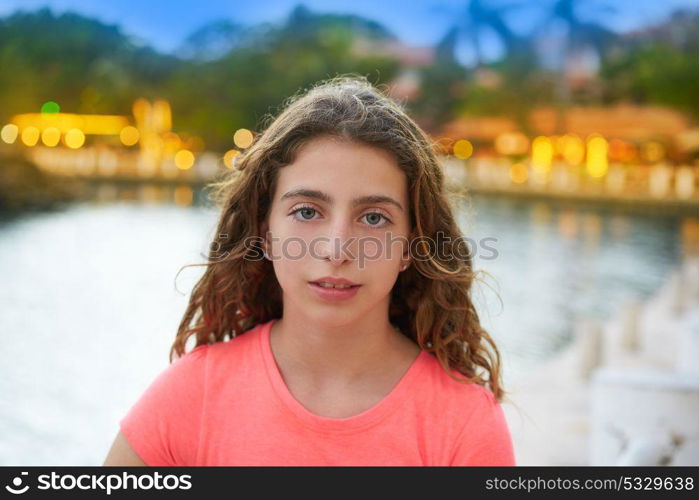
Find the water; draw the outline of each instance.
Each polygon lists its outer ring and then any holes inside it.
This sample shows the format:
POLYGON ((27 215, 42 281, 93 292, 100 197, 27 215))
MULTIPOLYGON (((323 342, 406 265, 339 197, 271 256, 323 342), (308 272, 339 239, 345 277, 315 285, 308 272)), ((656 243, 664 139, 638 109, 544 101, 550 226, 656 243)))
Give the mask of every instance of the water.
POLYGON ((181 272, 175 289, 175 276, 182 265, 201 262, 200 252, 207 250, 215 215, 203 209, 178 207, 173 205, 145 206, 122 204, 95 207, 85 204, 57 213, 28 217, 0 228, 0 263, 4 285, 0 290, 0 315, 4 341, 0 356, 0 464, 101 464, 117 429, 117 420, 156 374, 167 366, 167 353, 187 300, 186 295, 201 271, 190 267, 181 272))
POLYGON ((504 372, 505 382, 524 376, 571 341, 577 324, 583 319, 607 320, 613 317, 625 300, 632 298, 646 299, 661 286, 670 270, 680 262, 682 251, 682 218, 657 215, 630 215, 598 208, 573 208, 541 202, 475 196, 460 212, 460 225, 463 231, 477 242, 485 238, 496 238, 487 245, 496 249, 497 255, 491 259, 492 252, 476 252, 474 267, 487 273, 483 284, 476 287, 475 295, 482 322, 498 341, 504 358, 504 372))
MULTIPOLYGON (((102 205, 81 203, 59 212, 24 217, 0 226, 0 269, 4 286, 0 290, 0 324, 3 334, 0 369, 0 465, 100 465, 118 429, 118 421, 157 374, 168 365, 167 354, 192 287, 203 270, 189 267, 181 272, 175 289, 175 274, 186 264, 201 262, 215 229, 217 214, 208 208, 116 202, 102 205)), ((460 210, 460 223, 466 236, 476 239, 497 238, 488 245, 498 251, 478 254, 474 264, 491 276, 473 292, 483 323, 496 340, 505 360, 505 381, 526 374, 569 342, 578 317, 609 318, 628 296, 647 296, 658 288, 682 251, 680 218, 624 215, 589 209, 548 208, 547 204, 475 197, 470 210, 460 210), (496 288, 503 302, 502 307, 488 285, 496 288)))

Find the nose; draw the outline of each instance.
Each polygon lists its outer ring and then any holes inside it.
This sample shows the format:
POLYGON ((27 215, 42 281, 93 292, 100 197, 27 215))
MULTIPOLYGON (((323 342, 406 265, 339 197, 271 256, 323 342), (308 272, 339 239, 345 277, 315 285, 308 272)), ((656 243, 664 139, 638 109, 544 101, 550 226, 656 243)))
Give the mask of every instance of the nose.
POLYGON ((319 257, 329 261, 334 264, 340 264, 348 260, 353 260, 355 257, 353 252, 354 240, 350 222, 339 220, 332 224, 329 232, 321 237, 319 242, 316 246, 318 249, 317 253, 319 257))

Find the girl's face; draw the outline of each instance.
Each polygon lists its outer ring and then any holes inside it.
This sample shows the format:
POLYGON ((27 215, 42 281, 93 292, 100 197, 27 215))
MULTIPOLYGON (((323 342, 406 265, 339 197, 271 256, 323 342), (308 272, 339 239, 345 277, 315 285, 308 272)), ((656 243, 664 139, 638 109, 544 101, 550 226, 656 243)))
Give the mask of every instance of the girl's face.
POLYGON ((297 308, 302 315, 325 324, 346 324, 361 318, 374 317, 387 317, 391 290, 403 265, 408 264, 409 209, 406 177, 389 152, 366 145, 323 136, 314 138, 301 147, 294 162, 280 169, 270 211, 263 227, 267 253, 273 262, 275 273, 283 291, 284 309, 297 308), (359 285, 349 293, 324 289, 314 283, 326 277, 342 278, 359 285))

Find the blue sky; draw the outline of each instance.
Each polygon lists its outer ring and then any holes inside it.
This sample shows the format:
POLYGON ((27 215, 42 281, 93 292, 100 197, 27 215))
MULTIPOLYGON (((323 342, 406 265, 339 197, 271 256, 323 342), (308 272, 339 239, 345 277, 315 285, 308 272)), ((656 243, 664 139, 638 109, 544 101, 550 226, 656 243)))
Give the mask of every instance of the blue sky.
MULTIPOLYGON (((199 27, 211 21, 228 18, 246 24, 268 21, 273 22, 283 20, 298 0, 261 0, 245 2, 229 0, 3 0, 0 4, 0 16, 6 16, 18 9, 31 10, 46 6, 58 13, 70 10, 99 19, 106 23, 119 25, 126 34, 137 37, 161 51, 170 52, 176 50, 186 36, 199 27)), ((468 0, 378 0, 305 0, 304 4, 312 10, 320 12, 354 13, 379 21, 407 43, 418 45, 434 44, 467 6, 468 0)), ((677 7, 699 6, 699 0, 610 0, 605 3, 615 5, 618 12, 596 20, 618 31, 626 31, 663 20, 677 7)), ((543 10, 540 6, 550 4, 552 0, 519 1, 523 6, 510 18, 513 29, 524 32, 540 20, 543 10)), ((584 0, 581 15, 591 12, 601 0, 584 0)), ((495 0, 514 4, 517 0, 495 0)))

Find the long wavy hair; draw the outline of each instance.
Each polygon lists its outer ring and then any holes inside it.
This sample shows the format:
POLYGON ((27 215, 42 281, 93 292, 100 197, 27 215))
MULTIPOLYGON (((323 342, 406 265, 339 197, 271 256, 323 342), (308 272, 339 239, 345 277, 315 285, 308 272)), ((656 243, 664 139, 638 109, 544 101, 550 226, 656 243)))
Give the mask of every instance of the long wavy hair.
POLYGON ((410 209, 411 251, 418 250, 421 255, 398 278, 391 293, 389 320, 420 347, 434 355, 450 377, 459 381, 487 386, 499 402, 503 397, 499 352, 492 338, 482 327, 471 299, 472 285, 477 278, 469 249, 455 219, 452 204, 453 193, 448 193, 444 172, 436 154, 443 146, 432 141, 406 113, 401 105, 386 94, 384 86, 375 87, 362 76, 348 74, 325 80, 290 97, 276 118, 266 115, 269 125, 255 137, 251 146, 236 156, 234 166, 221 178, 210 184, 210 198, 221 211, 207 260, 205 272, 195 285, 170 352, 170 358, 183 355, 189 337, 196 336, 195 346, 228 340, 262 323, 282 316, 282 293, 270 260, 258 258, 262 255, 261 225, 270 208, 279 169, 293 162, 295 154, 304 143, 317 136, 326 135, 379 147, 392 153, 407 178, 410 209), (440 233, 444 236, 443 252, 424 251, 425 242, 435 241, 440 233), (414 241, 424 249, 413 249, 414 241))

